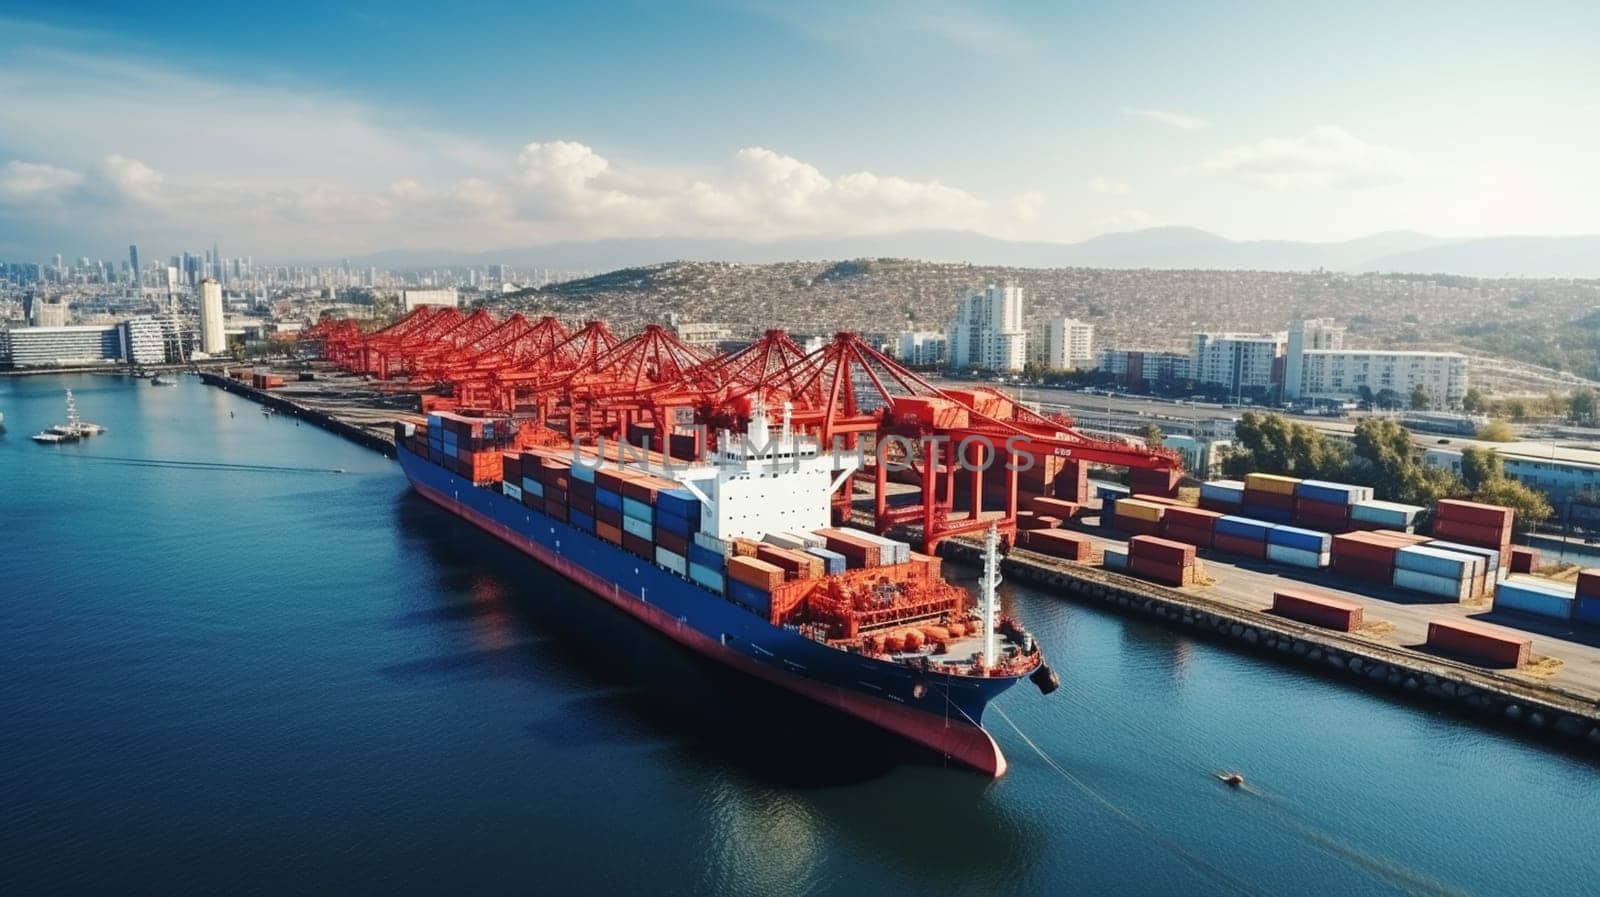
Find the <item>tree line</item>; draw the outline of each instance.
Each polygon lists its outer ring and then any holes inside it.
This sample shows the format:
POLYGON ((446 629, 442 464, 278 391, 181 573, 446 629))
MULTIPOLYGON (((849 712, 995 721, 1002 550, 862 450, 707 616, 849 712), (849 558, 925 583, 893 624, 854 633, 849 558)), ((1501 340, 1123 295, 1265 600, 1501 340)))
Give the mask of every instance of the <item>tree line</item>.
POLYGON ((1473 447, 1463 449, 1460 475, 1448 469, 1427 466, 1409 431, 1392 419, 1369 418, 1359 422, 1350 444, 1329 439, 1313 427, 1274 414, 1246 411, 1236 426, 1236 441, 1223 460, 1224 473, 1238 478, 1253 472, 1372 485, 1377 498, 1429 507, 1442 498, 1463 498, 1513 508, 1519 530, 1547 520, 1554 513, 1547 497, 1505 475, 1502 457, 1492 449, 1473 447))

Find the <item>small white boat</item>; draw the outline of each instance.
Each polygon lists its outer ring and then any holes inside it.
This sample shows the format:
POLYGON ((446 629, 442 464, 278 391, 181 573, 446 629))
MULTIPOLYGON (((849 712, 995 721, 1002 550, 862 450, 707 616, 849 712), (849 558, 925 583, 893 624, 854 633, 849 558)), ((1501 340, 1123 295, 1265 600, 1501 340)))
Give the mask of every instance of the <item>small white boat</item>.
POLYGON ((83 421, 79 416, 72 392, 69 388, 67 392, 67 419, 65 423, 55 425, 32 436, 33 441, 52 444, 78 441, 92 436, 104 434, 107 430, 103 426, 83 421))

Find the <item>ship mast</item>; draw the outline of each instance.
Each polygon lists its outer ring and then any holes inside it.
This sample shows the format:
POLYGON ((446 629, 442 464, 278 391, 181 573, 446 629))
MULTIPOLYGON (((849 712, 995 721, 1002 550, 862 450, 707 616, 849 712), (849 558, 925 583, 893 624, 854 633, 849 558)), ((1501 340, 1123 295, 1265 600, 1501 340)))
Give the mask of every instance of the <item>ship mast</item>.
POLYGON ((999 609, 998 587, 1000 583, 998 545, 999 539, 996 526, 992 524, 985 534, 983 571, 980 582, 983 647, 983 665, 986 670, 993 668, 997 657, 997 629, 999 609))

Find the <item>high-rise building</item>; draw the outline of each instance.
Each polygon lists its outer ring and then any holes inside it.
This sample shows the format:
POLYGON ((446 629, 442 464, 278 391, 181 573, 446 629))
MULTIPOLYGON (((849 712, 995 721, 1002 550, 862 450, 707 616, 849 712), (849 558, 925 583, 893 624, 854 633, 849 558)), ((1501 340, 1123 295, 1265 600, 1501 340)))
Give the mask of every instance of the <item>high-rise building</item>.
POLYGON ((1198 383, 1221 386, 1234 395, 1257 391, 1269 391, 1281 381, 1281 364, 1286 336, 1282 333, 1194 333, 1191 342, 1191 376, 1198 383))
POLYGON ((142 283, 138 248, 136 244, 130 244, 129 249, 130 279, 131 285, 137 290, 141 287, 142 283))
POLYGON ((1093 351, 1094 325, 1068 318, 1057 318, 1048 322, 1045 328, 1044 339, 1031 341, 1033 360, 1048 370, 1070 370, 1093 367, 1096 361, 1093 351))
POLYGON ((227 349, 224 328, 224 309, 221 285, 208 277, 200 283, 200 302, 201 350, 210 355, 220 355, 227 349))
POLYGON ((946 334, 938 332, 920 331, 904 331, 899 333, 894 345, 896 358, 902 363, 914 367, 941 367, 946 365, 948 352, 948 339, 946 334))
POLYGON ((1027 362, 1027 334, 1023 326, 1023 290, 1011 284, 1000 286, 991 284, 986 290, 973 292, 961 300, 948 340, 947 351, 950 367, 957 370, 976 368, 998 371, 1020 371, 1027 362))
POLYGON ((37 321, 37 327, 63 328, 68 325, 70 316, 68 302, 58 299, 53 301, 45 301, 36 305, 37 321))

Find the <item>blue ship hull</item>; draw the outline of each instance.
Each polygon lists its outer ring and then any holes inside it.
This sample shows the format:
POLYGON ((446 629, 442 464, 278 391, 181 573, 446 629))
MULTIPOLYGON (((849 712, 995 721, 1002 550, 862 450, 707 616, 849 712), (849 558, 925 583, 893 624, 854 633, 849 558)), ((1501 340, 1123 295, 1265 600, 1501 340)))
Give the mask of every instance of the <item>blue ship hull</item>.
POLYGON ((587 532, 533 510, 498 492, 478 486, 400 445, 396 454, 408 479, 418 494, 504 541, 689 649, 920 743, 951 759, 993 776, 1004 774, 1005 758, 980 722, 988 702, 1016 683, 1018 676, 954 676, 836 649, 754 615, 717 594, 587 532))

